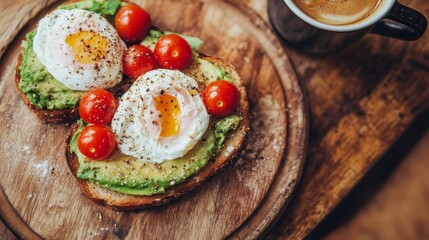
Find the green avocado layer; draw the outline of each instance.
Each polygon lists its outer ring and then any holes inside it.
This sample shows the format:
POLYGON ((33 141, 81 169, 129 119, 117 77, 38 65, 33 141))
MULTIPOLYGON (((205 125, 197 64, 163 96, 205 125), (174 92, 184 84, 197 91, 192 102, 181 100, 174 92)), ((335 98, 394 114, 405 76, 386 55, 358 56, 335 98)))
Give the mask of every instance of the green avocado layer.
POLYGON ((71 108, 77 104, 84 92, 71 90, 55 79, 46 69, 37 57, 33 50, 33 39, 35 35, 35 31, 27 33, 26 40, 21 44, 24 49, 22 57, 22 63, 19 68, 21 79, 19 83, 19 87, 24 94, 26 94, 27 98, 40 109, 47 109, 51 110, 71 108))
POLYGON ((220 120, 210 128, 192 150, 187 153, 184 157, 164 162, 160 164, 154 164, 142 161, 136 158, 122 154, 117 150, 108 159, 101 161, 94 161, 87 158, 78 151, 77 144, 77 140, 80 133, 86 124, 79 120, 79 128, 75 133, 70 144, 71 152, 76 154, 78 158, 79 166, 77 173, 78 178, 95 182, 102 186, 111 190, 126 194, 137 195, 151 195, 163 193, 171 186, 175 185, 183 181, 190 176, 197 173, 200 169, 206 166, 209 160, 219 154, 229 132, 235 129, 243 118, 237 115, 230 115, 220 120))

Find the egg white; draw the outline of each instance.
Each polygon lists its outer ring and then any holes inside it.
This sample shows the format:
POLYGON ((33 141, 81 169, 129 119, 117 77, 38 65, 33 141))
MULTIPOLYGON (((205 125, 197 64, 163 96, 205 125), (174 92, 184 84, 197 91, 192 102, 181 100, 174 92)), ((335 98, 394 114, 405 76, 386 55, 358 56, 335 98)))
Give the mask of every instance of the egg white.
POLYGON ((53 77, 62 83, 67 87, 74 90, 88 90, 98 88, 110 88, 119 83, 122 79, 122 56, 126 47, 125 43, 121 40, 114 27, 104 18, 98 14, 88 11, 80 9, 66 10, 58 9, 41 19, 36 30, 33 45, 33 49, 39 59, 53 77), (106 54, 100 59, 93 63, 82 63, 75 59, 72 48, 66 42, 67 37, 80 31, 91 31, 108 39, 108 44, 106 54))
POLYGON ((188 151, 192 149, 205 133, 209 125, 209 116, 200 95, 194 93, 198 88, 197 82, 192 78, 178 71, 162 69, 158 69, 149 72, 139 77, 127 92, 121 97, 118 108, 111 123, 120 151, 125 154, 152 163, 161 163, 165 161, 183 157, 188 151), (180 125, 180 129, 177 135, 168 137, 160 137, 161 127, 159 115, 161 114, 155 107, 155 98, 161 94, 168 94, 177 98, 181 111, 179 118, 180 125))

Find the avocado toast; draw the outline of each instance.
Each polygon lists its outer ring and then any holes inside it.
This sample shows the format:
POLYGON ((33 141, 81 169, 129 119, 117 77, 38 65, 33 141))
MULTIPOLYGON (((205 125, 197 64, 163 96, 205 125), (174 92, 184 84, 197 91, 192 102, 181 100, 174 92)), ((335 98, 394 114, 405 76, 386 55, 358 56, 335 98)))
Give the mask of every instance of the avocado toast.
POLYGON ((183 72, 194 77, 202 87, 214 79, 210 77, 218 78, 213 71, 209 72, 205 69, 214 69, 206 65, 213 65, 215 69, 225 73, 238 89, 240 93, 240 101, 239 106, 233 114, 221 119, 211 119, 209 128, 198 144, 187 154, 182 158, 165 162, 161 164, 143 163, 137 159, 127 156, 117 151, 106 161, 96 162, 86 159, 78 150, 76 146, 76 140, 82 127, 82 123, 73 125, 67 138, 66 156, 68 164, 81 189, 86 196, 99 204, 107 206, 117 210, 135 210, 167 203, 194 189, 223 168, 233 159, 242 145, 249 128, 249 109, 245 90, 240 76, 233 66, 218 58, 200 55, 198 63, 194 61, 188 69, 183 72))
MULTIPOLYGON (((170 71, 186 76, 196 83, 192 88, 188 87, 185 93, 193 97, 202 98, 199 92, 212 83, 220 80, 234 86, 238 98, 233 111, 224 116, 209 116, 204 109, 207 118, 190 122, 179 122, 181 127, 204 125, 198 132, 187 133, 186 137, 193 139, 193 143, 180 150, 179 155, 168 159, 163 156, 161 162, 149 162, 128 154, 119 146, 115 147, 113 154, 101 160, 89 157, 83 154, 78 141, 84 130, 95 123, 84 122, 82 112, 80 114, 81 120, 73 124, 67 137, 66 156, 69 167, 78 184, 86 196, 98 203, 119 210, 134 210, 166 203, 192 190, 228 164, 232 160, 243 143, 249 127, 249 112, 246 93, 241 77, 233 66, 219 58, 207 56, 196 51, 202 42, 200 39, 160 30, 152 26, 146 36, 138 42, 155 53, 157 44, 167 35, 180 35, 189 47, 190 61, 186 67, 170 71)), ((21 97, 31 110, 42 120, 54 123, 69 122, 79 118, 78 104, 83 103, 86 95, 85 91, 68 89, 64 84, 56 79, 33 51, 33 44, 36 32, 32 30, 23 44, 24 50, 20 55, 16 71, 16 86, 21 97)), ((74 2, 60 6, 61 9, 84 9, 101 14, 111 23, 120 6, 126 6, 130 3, 117 0, 86 0, 88 1, 74 2)), ((137 85, 132 78, 123 74, 121 83, 107 89, 121 100, 137 85)), ((88 33, 98 39, 97 32, 90 32, 80 28, 67 34, 65 42, 76 36, 80 38, 88 33)), ((175 148, 180 141, 161 146, 175 148)), ((83 14, 92 20, 91 13, 73 12, 83 14)), ((115 137, 118 144, 122 141, 115 131, 115 137)), ((114 129, 113 122, 104 127, 114 129)), ((85 43, 86 50, 91 50, 91 45, 85 43)), ((141 145, 141 139, 135 138, 134 141, 141 145)), ((181 116, 188 116, 189 111, 185 111, 181 116)), ((153 80, 149 82, 162 82, 161 79, 153 80)), ((170 68, 161 66, 161 62, 157 60, 160 68, 170 68)), ((140 110, 130 107, 131 112, 140 110)), ((44 35, 51 36, 56 33, 52 32, 44 35)), ((181 103, 180 108, 187 106, 181 103)), ((69 14, 66 10, 62 14, 69 14)), ((125 136, 129 139, 134 137, 125 136)))

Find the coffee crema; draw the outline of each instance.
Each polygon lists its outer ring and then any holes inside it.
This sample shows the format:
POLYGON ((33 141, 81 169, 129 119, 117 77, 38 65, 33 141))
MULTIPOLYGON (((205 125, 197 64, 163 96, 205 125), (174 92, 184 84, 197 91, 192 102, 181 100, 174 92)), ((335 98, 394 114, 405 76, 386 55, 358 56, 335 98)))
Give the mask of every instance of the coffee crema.
POLYGON ((346 25, 358 22, 366 18, 372 14, 377 8, 382 0, 292 0, 299 9, 310 17, 319 22, 331 25, 346 25))

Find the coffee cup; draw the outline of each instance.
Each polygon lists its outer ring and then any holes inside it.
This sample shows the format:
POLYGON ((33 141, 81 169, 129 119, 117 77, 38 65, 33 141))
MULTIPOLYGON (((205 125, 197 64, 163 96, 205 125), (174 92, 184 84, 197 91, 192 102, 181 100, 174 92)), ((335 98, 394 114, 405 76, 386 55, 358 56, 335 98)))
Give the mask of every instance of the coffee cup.
POLYGON ((307 52, 319 54, 333 52, 343 48, 355 42, 364 35, 369 32, 393 38, 410 41, 419 39, 423 34, 427 27, 427 20, 422 14, 415 10, 401 4, 395 0, 364 0, 357 2, 354 0, 268 0, 268 13, 271 24, 280 36, 288 43, 292 46, 307 52))

